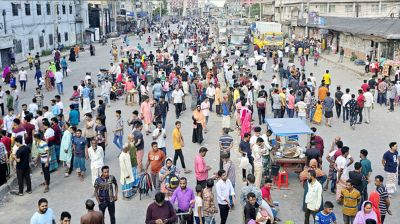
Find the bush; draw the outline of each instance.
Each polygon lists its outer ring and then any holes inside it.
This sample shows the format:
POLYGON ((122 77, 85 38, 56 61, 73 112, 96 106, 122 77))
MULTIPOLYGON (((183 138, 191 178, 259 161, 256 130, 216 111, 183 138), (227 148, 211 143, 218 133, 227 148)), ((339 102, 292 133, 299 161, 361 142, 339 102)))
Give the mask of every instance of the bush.
POLYGON ((52 50, 43 50, 42 49, 41 56, 47 56, 52 54, 52 50))
POLYGON ((358 58, 357 57, 353 51, 352 53, 352 57, 351 55, 350 61, 354 61, 358 58))

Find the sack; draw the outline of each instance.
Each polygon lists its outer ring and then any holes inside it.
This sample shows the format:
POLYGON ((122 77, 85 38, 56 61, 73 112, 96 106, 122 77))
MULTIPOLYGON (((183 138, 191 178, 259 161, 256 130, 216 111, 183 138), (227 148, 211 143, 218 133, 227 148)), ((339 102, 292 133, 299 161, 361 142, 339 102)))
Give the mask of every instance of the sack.
POLYGON ((242 156, 240 160, 240 165, 238 166, 242 169, 245 169, 250 165, 249 160, 250 159, 246 156, 242 156))

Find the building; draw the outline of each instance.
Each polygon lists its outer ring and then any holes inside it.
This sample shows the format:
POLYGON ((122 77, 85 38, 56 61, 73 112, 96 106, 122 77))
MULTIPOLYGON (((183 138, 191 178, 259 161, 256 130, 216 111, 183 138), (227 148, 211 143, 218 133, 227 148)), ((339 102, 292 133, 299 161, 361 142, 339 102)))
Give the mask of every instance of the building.
POLYGON ((16 62, 24 61, 29 53, 35 55, 37 51, 40 55, 45 54, 49 54, 54 48, 71 46, 77 44, 81 44, 83 40, 83 31, 87 25, 88 19, 86 14, 84 13, 85 9, 81 0, 77 0, 49 1, 45 0, 27 1, 22 1, 2 0, 0 7, 3 17, 0 23, 0 67, 10 64, 10 58, 15 58, 16 62))

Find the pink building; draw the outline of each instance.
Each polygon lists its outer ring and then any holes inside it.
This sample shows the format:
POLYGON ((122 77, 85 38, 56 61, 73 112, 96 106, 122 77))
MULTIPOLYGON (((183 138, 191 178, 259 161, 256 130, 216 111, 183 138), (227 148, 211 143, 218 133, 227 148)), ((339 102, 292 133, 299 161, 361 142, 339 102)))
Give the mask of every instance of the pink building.
POLYGON ((240 4, 243 5, 251 5, 255 3, 259 2, 261 1, 251 0, 240 0, 240 4))

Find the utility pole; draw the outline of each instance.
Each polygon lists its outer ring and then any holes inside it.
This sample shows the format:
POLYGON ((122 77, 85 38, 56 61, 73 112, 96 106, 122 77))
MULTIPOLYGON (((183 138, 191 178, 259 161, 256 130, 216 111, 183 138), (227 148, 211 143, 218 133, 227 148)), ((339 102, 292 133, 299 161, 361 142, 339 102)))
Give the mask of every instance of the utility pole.
POLYGON ((58 42, 58 19, 59 13, 58 4, 58 0, 54 0, 56 1, 53 1, 53 46, 54 48, 58 47, 59 43, 58 42))
POLYGON ((113 6, 114 22, 114 27, 113 31, 116 32, 117 32, 117 8, 116 10, 117 4, 117 0, 114 0, 113 2, 113 6))

